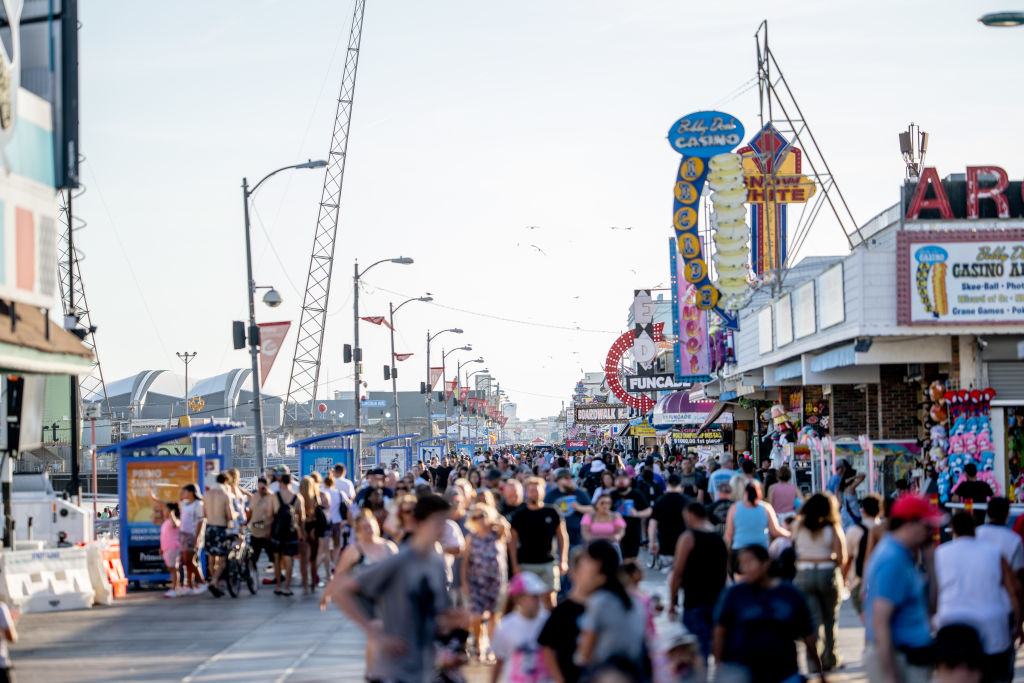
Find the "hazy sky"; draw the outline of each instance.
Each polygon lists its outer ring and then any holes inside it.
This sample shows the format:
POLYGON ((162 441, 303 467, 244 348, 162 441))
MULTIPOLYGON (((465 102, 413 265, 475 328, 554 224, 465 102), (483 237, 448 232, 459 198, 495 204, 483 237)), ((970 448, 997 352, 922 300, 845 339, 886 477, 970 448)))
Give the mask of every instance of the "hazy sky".
MULTIPOLYGON (((1020 179, 1024 145, 1016 131, 1024 98, 1016 70, 1024 54, 1024 29, 989 29, 975 21, 981 12, 1006 8, 998 2, 720 2, 574 0, 462 1, 368 0, 347 174, 342 204, 320 394, 352 387, 340 347, 352 338, 351 265, 402 255, 415 258, 414 266, 381 265, 366 277, 361 314, 384 315, 388 301, 431 292, 437 305, 411 303, 397 316, 397 351, 416 353, 401 366, 400 389, 417 389, 425 374, 425 331, 458 326, 467 334, 438 338, 435 350, 471 342, 526 417, 557 411, 583 370, 597 370, 624 323, 633 288, 668 283, 673 178, 679 158, 664 139, 671 122, 691 111, 718 107, 743 119, 749 134, 757 129, 757 90, 741 91, 755 75, 754 31, 768 18, 772 47, 859 222, 896 201, 903 172, 896 136, 913 119, 932 135, 927 163, 946 175, 972 163, 996 163, 1020 179)), ((76 208, 89 225, 80 235, 85 283, 107 381, 152 368, 182 369, 175 351, 199 351, 190 371, 198 378, 248 364, 246 352, 231 349, 230 321, 246 316, 241 177, 254 181, 281 165, 327 156, 352 9, 352 0, 181 0, 171 3, 84 2, 81 11, 81 133, 86 191, 76 208)), ((259 321, 293 320, 293 328, 265 388, 273 394, 286 391, 323 177, 323 171, 294 171, 271 179, 253 199, 255 280, 278 287, 286 303, 273 311, 259 304, 259 321)), ((386 389, 381 368, 387 361, 388 330, 364 324, 361 330, 370 389, 386 389)), ((824 224, 810 239, 804 253, 842 253, 846 240, 824 224)))

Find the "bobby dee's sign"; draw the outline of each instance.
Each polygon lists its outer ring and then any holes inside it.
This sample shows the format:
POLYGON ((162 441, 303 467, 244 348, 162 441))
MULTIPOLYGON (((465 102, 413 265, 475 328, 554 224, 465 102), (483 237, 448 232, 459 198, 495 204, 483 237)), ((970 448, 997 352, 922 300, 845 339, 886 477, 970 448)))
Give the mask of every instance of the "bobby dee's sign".
POLYGON ((678 390, 688 386, 682 382, 676 381, 673 372, 646 376, 627 376, 627 391, 631 393, 639 393, 652 391, 669 390, 678 390))

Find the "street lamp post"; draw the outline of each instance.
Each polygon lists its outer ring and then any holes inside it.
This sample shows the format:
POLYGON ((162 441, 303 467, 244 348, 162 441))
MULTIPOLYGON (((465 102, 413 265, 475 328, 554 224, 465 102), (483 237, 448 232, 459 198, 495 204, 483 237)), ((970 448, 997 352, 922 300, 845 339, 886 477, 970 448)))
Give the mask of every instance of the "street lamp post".
MULTIPOLYGON (((360 397, 362 356, 359 344, 359 283, 363 275, 377 265, 388 262, 404 265, 408 265, 414 262, 412 258, 403 257, 380 260, 360 271, 357 260, 354 264, 353 294, 354 328, 353 360, 354 366, 354 391, 355 429, 360 431, 362 414, 360 397)), ((359 468, 361 461, 362 433, 356 433, 355 438, 355 466, 359 468)))
MULTIPOLYGON (((461 369, 463 365, 467 365, 471 363, 483 363, 484 359, 481 357, 476 359, 470 360, 464 363, 460 362, 457 363, 457 368, 456 379, 457 381, 461 373, 461 369)), ((463 416, 465 406, 460 402, 458 417, 458 431, 460 441, 463 433, 461 431, 462 423, 462 414, 463 416)), ((468 395, 469 386, 468 379, 470 375, 467 372, 467 397, 468 395)), ((446 415, 447 413, 447 406, 446 408, 446 415)))
MULTIPOLYGON (((453 328, 440 331, 432 335, 427 330, 426 361, 427 371, 426 378, 427 382, 426 411, 427 438, 433 437, 432 420, 432 390, 430 358, 430 348, 432 340, 437 337, 446 332, 462 334, 463 330, 459 328, 453 328)), ((442 396, 445 388, 442 384, 442 396)))
MULTIPOLYGON (((477 411, 474 411, 474 419, 473 424, 474 432, 474 443, 479 437, 479 415, 477 411)), ((470 385, 469 380, 474 375, 483 372, 488 372, 488 369, 484 368, 475 371, 471 373, 469 372, 466 373, 466 379, 467 389, 470 385)), ((472 361, 469 362, 483 362, 482 358, 472 361)))
MULTIPOLYGON (((459 351, 472 351, 472 345, 466 345, 445 352, 442 347, 442 394, 444 397, 445 408, 444 437, 444 453, 448 454, 448 431, 449 427, 448 412, 448 403, 446 373, 446 358, 452 353, 459 351)), ((456 380, 458 379, 458 371, 457 369, 456 380)))
POLYGON ((393 392, 395 431, 396 436, 401 434, 396 372, 395 339, 394 314, 406 304, 414 301, 423 302, 430 302, 434 299, 428 294, 427 296, 410 298, 404 301, 396 307, 389 301, 389 316, 391 351, 391 357, 390 370, 393 392))
MULTIPOLYGON (((249 214, 249 199, 263 183, 271 177, 285 170, 322 168, 327 166, 326 160, 309 161, 280 168, 266 175, 250 189, 246 177, 243 177, 243 196, 247 275, 247 288, 249 317, 248 340, 251 358, 253 396, 254 428, 256 439, 256 462, 257 476, 263 475, 264 459, 262 400, 260 394, 258 360, 260 342, 259 337, 259 330, 256 324, 254 299, 257 288, 253 276, 250 221, 249 214)), ((268 306, 275 307, 281 304, 281 296, 270 286, 263 300, 268 306)))
POLYGON ((190 362, 194 359, 198 352, 177 352, 176 355, 184 362, 185 368, 185 391, 184 395, 185 405, 185 415, 189 416, 189 394, 188 371, 190 362))

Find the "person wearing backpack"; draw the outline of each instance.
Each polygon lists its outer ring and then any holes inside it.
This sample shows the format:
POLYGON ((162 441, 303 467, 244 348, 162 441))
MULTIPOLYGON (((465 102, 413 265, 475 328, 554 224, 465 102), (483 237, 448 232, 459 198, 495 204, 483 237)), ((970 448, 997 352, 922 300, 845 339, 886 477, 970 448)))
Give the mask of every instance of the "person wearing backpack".
POLYGON ((275 570, 276 584, 275 595, 292 596, 291 583, 295 557, 299 555, 299 542, 304 539, 305 531, 302 521, 306 516, 302 498, 290 490, 291 476, 288 472, 279 476, 280 488, 271 501, 271 539, 275 549, 275 570), (284 589, 282 590, 281 583, 282 569, 284 573, 284 589))
POLYGON ((867 555, 867 545, 871 530, 881 522, 881 498, 878 494, 872 493, 864 497, 860 502, 861 521, 849 527, 845 532, 848 558, 845 574, 846 583, 850 593, 852 602, 863 622, 863 603, 861 597, 861 584, 863 579, 864 565, 867 555))

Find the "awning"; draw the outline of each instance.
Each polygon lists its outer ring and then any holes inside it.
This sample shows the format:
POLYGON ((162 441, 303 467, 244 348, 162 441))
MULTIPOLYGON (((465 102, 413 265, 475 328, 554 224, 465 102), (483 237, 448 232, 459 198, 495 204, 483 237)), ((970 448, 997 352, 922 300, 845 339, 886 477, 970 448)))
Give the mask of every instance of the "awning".
POLYGON ((823 372, 835 368, 853 366, 856 362, 855 342, 829 350, 816 356, 811 359, 810 367, 812 372, 823 372))
POLYGON ((659 399, 652 412, 651 422, 655 426, 681 424, 701 424, 715 405, 715 401, 695 401, 690 399, 689 390, 684 390, 666 395, 659 399))
POLYGON ((126 453, 154 448, 162 444, 198 436, 209 435, 218 435, 224 432, 243 427, 242 423, 226 422, 210 422, 202 425, 183 427, 152 433, 110 445, 98 451, 99 455, 111 452, 126 453))
POLYGON ((308 446, 312 444, 331 439, 349 437, 356 434, 366 433, 364 429, 354 429, 345 431, 327 434, 318 435, 294 442, 286 445, 289 447, 301 447, 308 446))
POLYGON ((711 411, 701 425, 697 433, 698 437, 717 420, 718 420, 726 409, 729 404, 720 401, 716 403, 711 411))
POLYGON ((801 358, 775 367, 772 373, 773 381, 778 381, 791 379, 801 377, 803 372, 801 358))
POLYGON ((14 322, 10 303, 0 301, 0 370, 8 372, 23 372, 37 374, 58 374, 79 375, 88 373, 92 367, 92 352, 83 345, 79 337, 50 320, 44 312, 38 308, 25 304, 14 306, 14 322))

